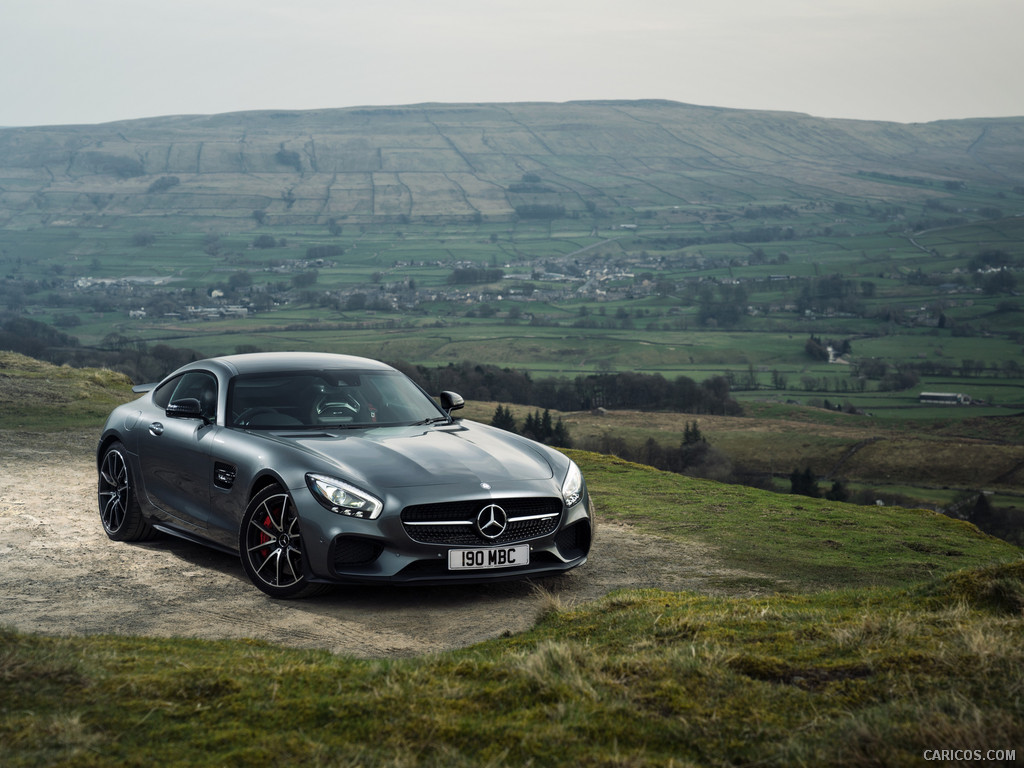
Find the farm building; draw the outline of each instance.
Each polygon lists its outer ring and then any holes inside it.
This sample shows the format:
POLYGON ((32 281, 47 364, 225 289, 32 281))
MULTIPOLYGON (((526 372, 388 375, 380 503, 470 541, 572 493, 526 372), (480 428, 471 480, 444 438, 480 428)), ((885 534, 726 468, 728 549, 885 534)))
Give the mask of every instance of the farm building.
POLYGON ((958 405, 967 405, 971 404, 971 399, 969 395, 957 393, 922 392, 919 396, 919 402, 929 404, 958 405))

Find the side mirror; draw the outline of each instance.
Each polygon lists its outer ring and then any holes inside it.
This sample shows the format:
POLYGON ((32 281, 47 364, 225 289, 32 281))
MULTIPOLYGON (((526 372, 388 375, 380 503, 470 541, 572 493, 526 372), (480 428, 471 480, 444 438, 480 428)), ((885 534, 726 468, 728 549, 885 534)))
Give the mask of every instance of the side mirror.
POLYGON ((440 395, 440 399, 441 405, 451 419, 451 412, 463 408, 465 404, 463 397, 456 393, 448 391, 443 391, 440 395))
POLYGON ((195 398, 184 398, 168 404, 165 410, 165 414, 168 418, 191 419, 204 419, 202 410, 202 406, 199 400, 195 398))

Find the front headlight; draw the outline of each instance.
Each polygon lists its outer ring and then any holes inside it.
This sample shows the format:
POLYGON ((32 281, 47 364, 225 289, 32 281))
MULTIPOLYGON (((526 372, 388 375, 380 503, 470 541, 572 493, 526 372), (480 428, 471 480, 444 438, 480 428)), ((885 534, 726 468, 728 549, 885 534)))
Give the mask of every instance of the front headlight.
POLYGON ((371 494, 336 478, 315 474, 306 474, 306 483, 313 495, 322 506, 335 513, 361 519, 376 519, 382 510, 383 503, 371 494))
POLYGON ((565 505, 570 507, 579 502, 582 495, 583 479, 581 471, 575 463, 570 461, 570 466, 565 478, 562 483, 561 492, 565 505))

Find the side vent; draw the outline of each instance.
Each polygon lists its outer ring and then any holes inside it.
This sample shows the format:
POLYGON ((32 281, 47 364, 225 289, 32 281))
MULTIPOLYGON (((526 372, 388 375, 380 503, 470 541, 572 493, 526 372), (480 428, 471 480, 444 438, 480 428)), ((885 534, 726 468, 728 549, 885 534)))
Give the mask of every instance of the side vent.
POLYGON ((220 462, 215 462, 214 471, 214 485, 219 488, 226 490, 230 490, 233 486, 236 476, 236 467, 220 462))

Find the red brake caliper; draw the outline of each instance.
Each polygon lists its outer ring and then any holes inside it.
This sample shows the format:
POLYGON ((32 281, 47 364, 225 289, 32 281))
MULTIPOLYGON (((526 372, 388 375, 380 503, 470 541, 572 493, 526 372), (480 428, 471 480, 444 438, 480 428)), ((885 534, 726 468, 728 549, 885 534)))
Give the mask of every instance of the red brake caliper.
MULTIPOLYGON (((272 537, 263 530, 262 529, 259 533, 260 544, 266 544, 272 541, 272 537)), ((271 529, 273 525, 272 520, 268 513, 263 520, 263 529, 271 529)), ((260 555, 264 560, 270 555, 270 548, 265 548, 260 550, 260 555)))

